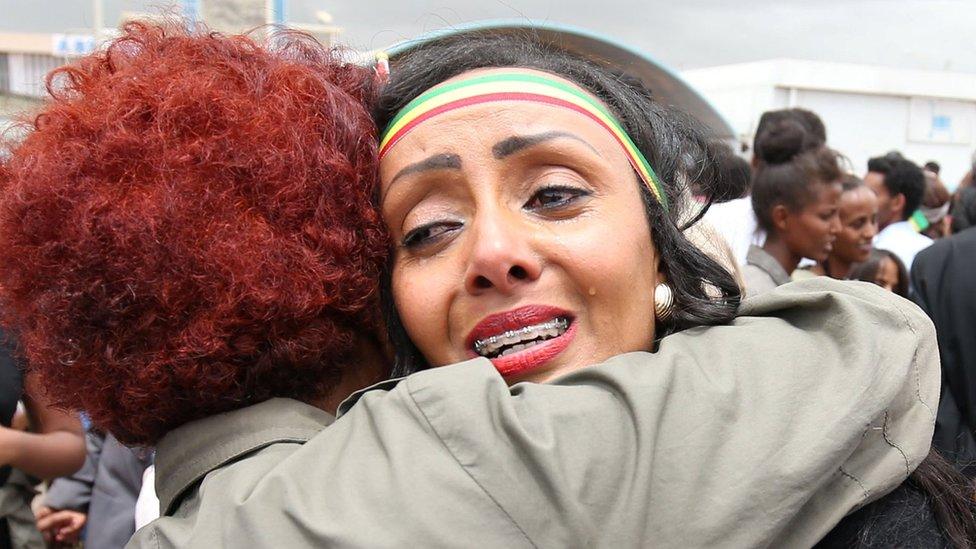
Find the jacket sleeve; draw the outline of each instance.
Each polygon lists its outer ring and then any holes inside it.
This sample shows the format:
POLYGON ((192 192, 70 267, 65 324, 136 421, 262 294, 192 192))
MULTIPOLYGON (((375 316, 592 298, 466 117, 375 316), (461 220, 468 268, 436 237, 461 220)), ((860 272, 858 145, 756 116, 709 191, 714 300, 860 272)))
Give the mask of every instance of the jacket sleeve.
POLYGON ((349 412, 290 454, 263 453, 209 474, 177 513, 141 530, 129 547, 298 546, 361 547, 641 547, 810 547, 850 511, 898 486, 928 452, 939 391, 938 359, 932 325, 917 307, 872 285, 818 279, 791 284, 744 303, 741 317, 730 325, 687 330, 663 339, 655 353, 631 353, 572 373, 551 383, 507 385, 487 360, 479 359, 413 374, 394 388, 368 391, 349 412), (268 472, 253 473, 264 462, 268 472))
POLYGON ((848 513, 900 485, 928 453, 939 396, 939 361, 933 325, 915 305, 869 284, 836 282, 823 277, 786 286, 744 303, 740 316, 732 325, 688 330, 663 339, 657 352, 628 354, 569 375, 551 384, 519 384, 508 390, 500 379, 486 389, 456 379, 453 396, 444 397, 434 376, 407 378, 411 395, 436 434, 458 462, 533 542, 544 545, 716 547, 811 546, 848 513), (469 403, 488 401, 490 413, 469 403))
POLYGON ((87 512, 91 499, 93 486, 99 463, 104 442, 104 435, 88 432, 86 436, 86 445, 87 453, 85 461, 81 469, 71 476, 54 479, 44 496, 44 504, 54 509, 68 509, 83 512, 87 512))

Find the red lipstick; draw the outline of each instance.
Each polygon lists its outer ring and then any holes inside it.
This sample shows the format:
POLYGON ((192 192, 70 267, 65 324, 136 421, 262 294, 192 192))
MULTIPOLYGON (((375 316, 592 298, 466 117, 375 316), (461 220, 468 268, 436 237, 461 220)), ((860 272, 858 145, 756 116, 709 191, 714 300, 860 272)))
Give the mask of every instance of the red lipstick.
POLYGON ((486 340, 494 336, 501 336, 507 332, 514 332, 523 328, 547 323, 562 318, 570 324, 564 333, 532 345, 519 351, 490 359, 498 371, 506 377, 523 375, 539 368, 561 353, 571 343, 576 332, 576 326, 569 312, 555 307, 540 305, 530 305, 502 313, 498 313, 487 316, 475 326, 466 338, 466 345, 472 356, 479 356, 474 351, 475 343, 480 340, 486 340))

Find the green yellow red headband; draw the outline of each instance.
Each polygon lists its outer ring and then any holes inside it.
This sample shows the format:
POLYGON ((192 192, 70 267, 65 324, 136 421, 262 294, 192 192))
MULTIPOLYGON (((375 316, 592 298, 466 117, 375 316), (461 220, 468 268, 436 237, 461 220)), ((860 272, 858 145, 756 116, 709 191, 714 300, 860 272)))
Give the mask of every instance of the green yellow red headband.
POLYGON ((540 74, 513 71, 499 72, 469 78, 431 89, 417 97, 403 108, 390 123, 382 135, 379 147, 380 159, 402 138, 420 124, 436 116, 455 109, 489 102, 512 101, 531 101, 570 109, 591 119, 608 131, 622 148, 636 172, 663 208, 667 210, 667 199, 659 179, 644 156, 617 120, 601 102, 582 91, 560 80, 540 74))

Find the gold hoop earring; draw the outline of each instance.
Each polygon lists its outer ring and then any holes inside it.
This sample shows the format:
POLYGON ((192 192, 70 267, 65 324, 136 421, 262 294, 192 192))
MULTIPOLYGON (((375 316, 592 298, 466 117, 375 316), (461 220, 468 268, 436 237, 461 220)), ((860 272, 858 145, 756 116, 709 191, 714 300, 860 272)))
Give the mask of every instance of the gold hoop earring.
POLYGON ((672 290, 668 284, 660 283, 655 287, 654 298, 654 309, 657 320, 661 322, 667 321, 673 313, 674 305, 674 299, 672 290))

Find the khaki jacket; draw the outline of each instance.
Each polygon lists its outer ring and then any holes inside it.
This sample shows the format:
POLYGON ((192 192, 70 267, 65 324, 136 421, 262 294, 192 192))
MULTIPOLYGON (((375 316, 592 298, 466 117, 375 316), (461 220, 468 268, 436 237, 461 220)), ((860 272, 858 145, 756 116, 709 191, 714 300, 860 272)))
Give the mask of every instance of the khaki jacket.
POLYGON ((629 353, 546 384, 522 383, 509 387, 484 358, 433 369, 362 391, 343 404, 338 420, 299 402, 279 399, 186 425, 168 434, 157 448, 157 486, 164 516, 138 532, 128 547, 706 547, 801 547, 813 545, 846 514, 898 486, 928 453, 941 378, 933 325, 915 305, 867 283, 842 283, 822 277, 781 287, 742 304, 741 315, 731 325, 687 330, 663 339, 656 353, 629 353))
POLYGON ((790 282, 790 276, 779 262, 761 247, 752 244, 748 250, 745 264, 742 271, 746 298, 753 297, 769 291, 779 286, 790 282))

